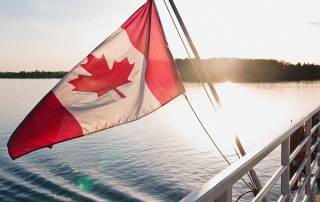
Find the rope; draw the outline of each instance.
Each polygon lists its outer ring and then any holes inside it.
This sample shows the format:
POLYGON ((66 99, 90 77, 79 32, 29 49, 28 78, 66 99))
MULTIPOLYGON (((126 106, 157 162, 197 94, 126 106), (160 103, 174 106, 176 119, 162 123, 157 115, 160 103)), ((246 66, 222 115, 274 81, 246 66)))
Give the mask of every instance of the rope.
MULTIPOLYGON (((248 171, 246 174, 250 180, 252 182, 248 184, 251 186, 251 190, 257 190, 257 188, 253 182, 252 177, 249 175, 248 171)), ((240 157, 235 147, 233 147, 239 159, 240 159, 240 157)))
MULTIPOLYGON (((218 112, 215 106, 214 105, 212 100, 206 88, 197 68, 196 67, 196 66, 191 58, 190 54, 179 31, 175 22, 167 5, 165 1, 166 0, 163 0, 167 10, 173 23, 178 34, 183 45, 192 64, 192 66, 196 73, 198 78, 202 85, 206 93, 207 97, 208 97, 213 108, 218 115, 218 112)), ((237 150, 235 148, 235 151, 239 159, 240 159, 240 157, 237 150)), ((218 116, 220 121, 221 121, 220 116, 218 116)))
MULTIPOLYGON (((207 97, 208 97, 213 108, 218 115, 218 112, 214 105, 212 100, 207 90, 204 85, 204 83, 195 65, 185 44, 174 20, 169 9, 165 0, 163 0, 164 3, 172 21, 178 34, 183 45, 185 49, 195 71, 199 80, 201 83, 206 93, 207 97)), ((226 158, 214 142, 209 134, 198 117, 196 113, 190 103, 186 95, 184 94, 185 97, 188 103, 198 120, 201 125, 205 131, 212 142, 218 150, 223 157, 228 163, 230 165, 229 161, 226 158)), ((252 185, 253 183, 252 187, 246 182, 241 178, 246 185, 252 190, 256 189, 252 180, 252 179, 248 173, 247 174, 251 182, 252 185)), ((236 153, 239 159, 240 159, 240 157, 237 151, 234 146, 233 146, 236 153)), ((220 116, 218 116, 220 121, 222 121, 220 118, 220 116)))
POLYGON ((248 193, 252 192, 253 191, 248 191, 242 194, 237 198, 235 202, 236 202, 241 199, 241 197, 248 193))
POLYGON ((163 0, 168 12, 175 27, 177 32, 184 47, 187 53, 188 57, 190 60, 199 80, 201 83, 207 95, 207 96, 209 99, 216 113, 218 113, 208 92, 204 85, 204 83, 201 77, 197 68, 196 67, 196 66, 191 58, 190 54, 179 31, 175 22, 167 5, 165 1, 166 0, 163 0))
MULTIPOLYGON (((196 113, 189 100, 186 94, 183 94, 189 105, 197 119, 200 124, 207 135, 216 148, 228 164, 231 165, 230 163, 219 148, 213 140, 206 129, 196 113)), ((241 180, 253 191, 252 187, 241 177, 241 180)))

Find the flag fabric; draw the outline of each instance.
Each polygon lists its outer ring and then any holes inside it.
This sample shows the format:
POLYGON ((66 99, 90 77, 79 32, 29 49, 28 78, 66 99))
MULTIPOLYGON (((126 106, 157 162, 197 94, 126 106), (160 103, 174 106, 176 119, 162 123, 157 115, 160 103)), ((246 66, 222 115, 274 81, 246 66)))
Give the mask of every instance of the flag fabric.
POLYGON ((104 41, 83 60, 77 65, 50 91, 44 97, 25 118, 11 135, 7 145, 10 156, 14 159, 38 149, 46 147, 50 147, 54 144, 89 134, 118 125, 136 120, 150 113, 179 95, 185 92, 182 82, 167 44, 160 20, 153 0, 149 0, 132 15, 120 28, 104 41))

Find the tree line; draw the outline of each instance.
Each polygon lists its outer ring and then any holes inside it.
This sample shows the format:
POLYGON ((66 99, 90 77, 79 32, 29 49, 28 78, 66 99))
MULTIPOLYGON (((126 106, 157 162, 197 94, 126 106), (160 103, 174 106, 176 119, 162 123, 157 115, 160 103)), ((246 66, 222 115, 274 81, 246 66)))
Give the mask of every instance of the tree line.
POLYGON ((25 72, 27 71, 13 72, 0 72, 0 78, 61 78, 65 76, 67 72, 62 71, 54 72, 45 71, 41 71, 35 70, 37 71, 25 72))
MULTIPOLYGON (((284 81, 314 80, 320 79, 320 65, 310 64, 300 64, 302 63, 292 64, 287 62, 270 59, 269 60, 263 59, 249 59, 227 58, 211 58, 202 60, 213 82, 222 82, 226 81, 237 82, 261 82, 284 81)), ((35 70, 37 71, 27 72, 23 71, 17 72, 0 72, 0 78, 61 78, 65 76, 67 72, 62 71, 52 72, 35 70)), ((183 81, 192 82, 200 82, 196 71, 194 69, 192 65, 199 66, 195 59, 189 59, 175 59, 181 77, 183 81)), ((199 73, 204 79, 203 74, 200 69, 199 73)))
MULTIPOLYGON (((300 63, 292 64, 284 61, 280 61, 272 59, 249 59, 227 58, 211 58, 202 60, 212 81, 219 82, 229 81, 234 82, 263 82, 286 81, 313 80, 320 79, 320 65, 300 63)), ((199 66, 195 59, 175 59, 176 63, 183 81, 194 82, 198 82, 199 80, 197 74, 192 65, 199 66)), ((204 74, 199 70, 200 75, 204 74)))

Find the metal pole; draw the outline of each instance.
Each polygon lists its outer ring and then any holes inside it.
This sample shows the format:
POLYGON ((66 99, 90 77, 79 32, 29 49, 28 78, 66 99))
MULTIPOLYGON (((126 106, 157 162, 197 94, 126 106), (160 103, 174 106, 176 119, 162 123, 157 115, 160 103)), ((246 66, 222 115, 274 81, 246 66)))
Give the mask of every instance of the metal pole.
MULTIPOLYGON (((220 109, 221 107, 221 102, 219 97, 213 85, 210 77, 195 47, 187 30, 179 13, 173 1, 174 0, 169 0, 169 2, 172 8, 181 27, 195 56, 196 60, 200 67, 201 72, 204 74, 206 81, 218 105, 220 109)), ((246 154, 240 141, 238 137, 235 132, 234 132, 236 144, 242 156, 246 154)), ((258 190, 258 192, 260 191, 262 187, 260 182, 254 171, 253 170, 249 172, 255 174, 251 176, 258 190)), ((264 199, 265 202, 269 202, 266 196, 264 199)), ((221 115, 223 114, 218 114, 222 119, 221 115)))
POLYGON ((285 200, 287 200, 289 198, 290 192, 290 187, 289 183, 290 179, 290 135, 286 140, 282 142, 281 147, 281 165, 287 167, 286 169, 281 176, 281 193, 284 198, 285 196, 285 200))
MULTIPOLYGON (((196 49, 186 28, 178 11, 173 1, 174 0, 169 0, 169 2, 175 14, 184 33, 193 52, 197 61, 201 68, 197 67, 204 75, 207 83, 220 109, 222 107, 220 99, 213 85, 210 77, 196 49)), ((235 137, 235 141, 240 152, 242 156, 246 155, 246 154, 242 145, 237 135, 234 132, 235 137)), ((217 115, 221 116, 221 112, 217 115)))
POLYGON ((308 140, 305 145, 305 154, 306 158, 308 155, 309 157, 305 166, 305 173, 306 177, 309 176, 307 183, 305 186, 305 195, 310 196, 311 194, 311 159, 311 139, 312 133, 311 135, 312 123, 312 115, 306 123, 305 122, 306 130, 306 136, 310 136, 308 140))

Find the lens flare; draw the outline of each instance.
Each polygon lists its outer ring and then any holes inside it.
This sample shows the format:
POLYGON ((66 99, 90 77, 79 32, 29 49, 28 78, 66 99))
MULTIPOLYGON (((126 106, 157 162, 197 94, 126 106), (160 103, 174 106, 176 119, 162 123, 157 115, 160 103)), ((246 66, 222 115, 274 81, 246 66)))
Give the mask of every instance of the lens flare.
POLYGON ((80 178, 79 176, 78 183, 78 187, 83 190, 87 192, 89 192, 93 190, 94 188, 94 183, 93 183, 91 178, 89 177, 91 176, 81 176, 80 178))

